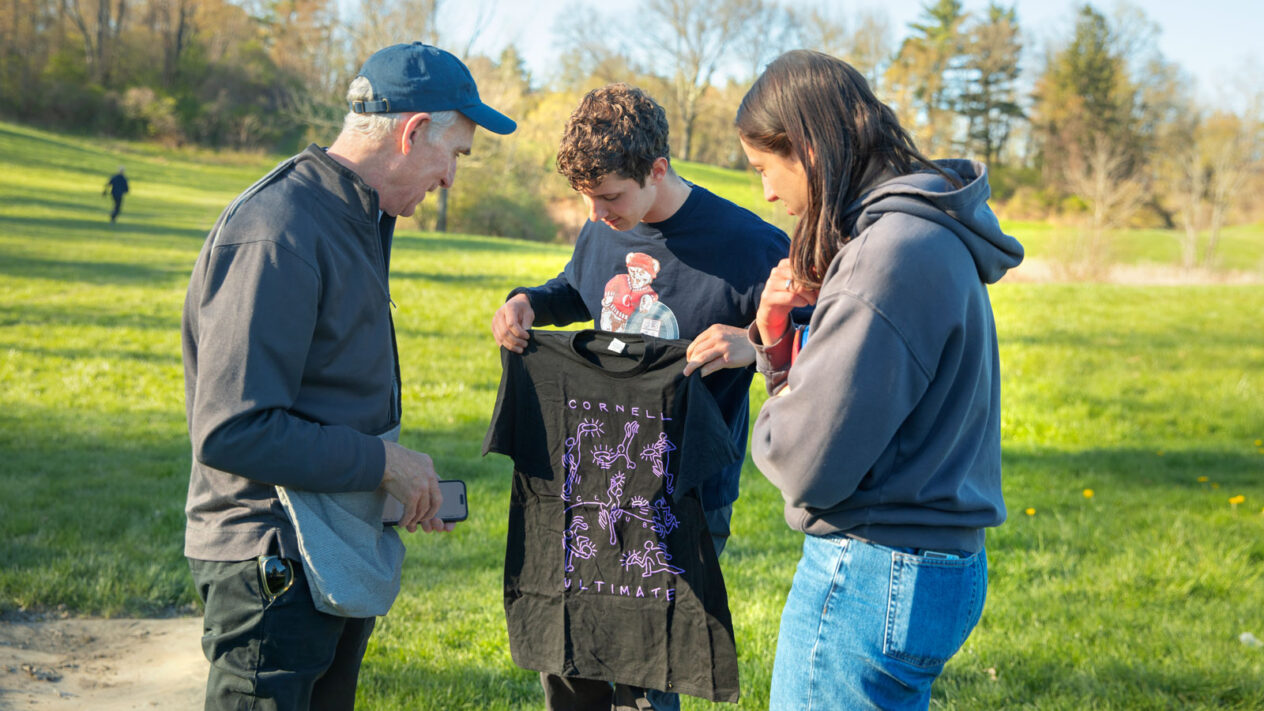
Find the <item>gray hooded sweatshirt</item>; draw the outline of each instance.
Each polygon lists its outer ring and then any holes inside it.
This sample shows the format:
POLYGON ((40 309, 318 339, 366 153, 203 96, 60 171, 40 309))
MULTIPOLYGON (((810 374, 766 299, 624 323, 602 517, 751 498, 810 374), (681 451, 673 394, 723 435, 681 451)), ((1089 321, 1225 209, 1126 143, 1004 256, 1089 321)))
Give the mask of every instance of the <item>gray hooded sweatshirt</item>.
POLYGON ((751 451, 756 465, 784 496, 786 521, 792 528, 813 535, 840 533, 889 546, 977 552, 984 546, 983 528, 1003 523, 1006 513, 1001 491, 1000 380, 996 330, 987 288, 1022 261, 1022 245, 1003 233, 986 202, 990 193, 983 164, 958 159, 937 164, 961 178, 960 190, 936 173, 924 172, 891 179, 864 195, 851 213, 855 237, 839 251, 825 275, 806 340, 792 367, 777 369, 771 364, 789 340, 757 348, 757 362, 771 393, 753 428, 751 451))

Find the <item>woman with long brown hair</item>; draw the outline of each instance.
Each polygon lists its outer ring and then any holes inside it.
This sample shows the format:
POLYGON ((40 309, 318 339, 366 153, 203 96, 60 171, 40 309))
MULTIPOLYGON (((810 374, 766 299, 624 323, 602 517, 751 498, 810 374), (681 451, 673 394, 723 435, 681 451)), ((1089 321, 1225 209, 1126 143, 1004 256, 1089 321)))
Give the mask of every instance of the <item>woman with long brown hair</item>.
POLYGON ((920 153, 889 107, 878 101, 859 72, 840 60, 817 52, 793 51, 774 60, 746 94, 735 120, 745 153, 763 179, 766 200, 783 202, 798 219, 788 258, 771 271, 750 336, 770 394, 751 435, 753 460, 784 496, 786 523, 807 536, 781 621, 771 692, 772 709, 926 709, 932 683, 969 635, 982 613, 987 577, 984 530, 1006 518, 1001 489, 999 362, 995 326, 987 288, 1022 260, 1022 246, 1002 232, 987 202, 989 192, 984 165, 966 160, 932 161, 920 153), (791 309, 815 304, 809 325, 795 328, 791 309))

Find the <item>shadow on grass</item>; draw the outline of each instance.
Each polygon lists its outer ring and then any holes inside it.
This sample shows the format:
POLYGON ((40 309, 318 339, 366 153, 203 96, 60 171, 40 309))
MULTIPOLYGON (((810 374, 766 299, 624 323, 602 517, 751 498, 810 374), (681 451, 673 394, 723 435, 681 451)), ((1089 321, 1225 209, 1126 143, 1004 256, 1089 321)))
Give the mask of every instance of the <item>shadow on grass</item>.
POLYGON ((189 269, 166 268, 126 262, 91 262, 7 255, 0 262, 0 274, 14 278, 41 279, 56 281, 71 281, 97 285, 120 284, 164 284, 176 278, 187 279, 189 269))
MULTIPOLYGON (((33 613, 61 609, 76 615, 160 615, 170 609, 196 603, 183 554, 184 510, 191 458, 182 409, 174 402, 169 412, 87 412, 70 406, 24 407, 10 404, 0 415, 0 551, 0 613, 20 609, 33 613)), ((427 429, 423 437, 405 432, 404 445, 431 452, 443 477, 465 479, 472 500, 495 500, 508 494, 508 461, 500 457, 480 457, 485 422, 467 422, 449 430, 427 429)), ((437 555, 450 556, 460 564, 442 563, 444 569, 499 569, 503 552, 503 517, 499 512, 481 511, 468 523, 465 535, 474 537, 469 544, 450 547, 437 555)))
POLYGON ((950 665, 932 691, 937 707, 950 709, 1015 708, 1102 709, 1128 711, 1135 709, 1209 709, 1214 708, 1259 709, 1264 702, 1264 678, 1233 677, 1227 673, 1212 676, 1203 668, 1177 669, 1163 660, 1135 658, 1127 662, 1102 660, 1089 668, 1077 668, 1072 661, 1051 661, 1043 654, 1017 652, 1005 660, 999 677, 993 680, 987 670, 950 665))
POLYGON ((392 284, 398 283, 402 280, 415 280, 466 287, 476 287, 489 288, 502 286, 505 281, 505 276, 498 274, 449 274, 429 272, 415 272, 392 270, 391 277, 392 284))
POLYGON ((6 152, 9 158, 16 162, 39 166, 40 170, 59 169, 67 172, 93 176, 94 182, 98 175, 102 186, 117 167, 117 158, 103 149, 86 147, 95 138, 86 136, 78 140, 70 138, 56 138, 37 132, 22 132, 0 125, 0 142, 5 142, 14 147, 6 152))
POLYGON ((102 328, 124 328, 167 331, 179 330, 181 313, 178 308, 173 308, 169 314, 145 315, 129 312, 126 307, 115 310, 107 310, 103 307, 74 309, 58 306, 30 305, 25 304, 0 308, 0 326, 24 324, 65 327, 102 328))
POLYGON ((10 216, 0 217, 0 227, 7 231, 18 231, 36 236, 43 234, 67 242, 98 242, 104 236, 114 235, 118 239, 129 233, 151 236, 197 239, 204 242, 211 224, 209 222, 206 229, 173 227, 167 224, 151 224, 134 222, 129 219, 138 215, 120 215, 121 222, 113 225, 108 221, 108 212, 104 212, 105 217, 98 219, 59 218, 55 219, 34 217, 10 216))
MULTIPOLYGON (((74 361, 79 360, 102 360, 114 363, 132 362, 153 366, 179 366, 183 363, 178 353, 162 353, 93 348, 71 349, 66 348, 58 349, 38 347, 24 343, 20 344, 5 344, 7 351, 27 354, 42 358, 54 358, 74 361)), ((5 314, 5 310, 0 309, 0 326, 11 325, 5 314)), ((140 326, 144 328, 155 328, 155 326, 140 326)), ((5 342, 0 337, 0 344, 5 342)))
MULTIPOLYGON (((1167 351, 1176 352, 1194 342, 1208 339, 1208 326, 1203 323, 1192 323, 1185 326, 1174 326, 1159 332, 1122 333, 1115 331, 1060 330, 1050 329, 1038 335, 1006 335, 1002 341, 1003 346, 1039 349, 1062 348, 1077 352, 1111 353, 1122 359, 1132 355, 1140 356, 1167 351)), ((1219 348, 1259 348, 1261 339, 1248 330, 1232 332, 1222 331, 1216 334, 1215 346, 1219 348)), ((1188 364, 1174 363, 1172 368, 1185 368, 1188 364)))
POLYGON ((468 709, 478 711, 489 708, 542 708, 543 693, 537 672, 517 669, 498 669, 487 666, 461 666, 420 664, 408 658, 374 656, 367 659, 361 673, 360 696, 378 696, 385 702, 401 704, 400 708, 440 708, 450 710, 468 709))
MULTIPOLYGON (((5 204, 6 211, 17 213, 25 213, 31 208, 50 210, 63 213, 71 213, 99 215, 105 215, 104 221, 108 223, 108 215, 112 209, 112 201, 106 196, 91 196, 95 202, 89 203, 79 200, 57 200, 26 194, 11 194, 5 204), (97 197, 101 198, 99 205, 95 201, 97 197)), ((23 219, 11 216, 2 219, 9 220, 23 219)))
POLYGON ((1240 447, 1217 449, 1176 449, 1171 451, 1152 449, 1094 449, 1067 451, 1006 448, 1002 454, 1005 480, 1018 477, 1044 483, 1061 483, 1078 496, 1085 486, 1105 491, 1110 487, 1131 491, 1139 489, 1146 490, 1156 486, 1176 491, 1187 490, 1191 492, 1205 490, 1210 482, 1229 487, 1262 484, 1260 473, 1264 460, 1251 442, 1244 442, 1240 447), (1199 482, 1198 477, 1208 477, 1208 482, 1199 482))
POLYGON ((491 253, 499 256, 508 253, 529 253, 538 255, 552 248, 562 249, 568 247, 551 243, 473 235, 449 235, 438 233, 426 233, 422 235, 396 233, 393 249, 415 250, 419 252, 436 251, 451 251, 469 254, 491 253))

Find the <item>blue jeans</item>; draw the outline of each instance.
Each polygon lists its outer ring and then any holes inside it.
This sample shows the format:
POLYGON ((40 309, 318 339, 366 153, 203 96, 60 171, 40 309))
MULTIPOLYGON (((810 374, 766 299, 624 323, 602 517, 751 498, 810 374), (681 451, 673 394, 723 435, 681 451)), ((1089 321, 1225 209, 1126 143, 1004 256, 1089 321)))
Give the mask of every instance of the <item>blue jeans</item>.
POLYGON ((802 711, 825 709, 928 709, 932 684, 948 660, 958 651, 979 620, 986 596, 987 568, 985 551, 963 558, 940 558, 921 555, 912 549, 891 548, 836 535, 820 537, 808 535, 783 612, 772 677, 770 709, 802 711))

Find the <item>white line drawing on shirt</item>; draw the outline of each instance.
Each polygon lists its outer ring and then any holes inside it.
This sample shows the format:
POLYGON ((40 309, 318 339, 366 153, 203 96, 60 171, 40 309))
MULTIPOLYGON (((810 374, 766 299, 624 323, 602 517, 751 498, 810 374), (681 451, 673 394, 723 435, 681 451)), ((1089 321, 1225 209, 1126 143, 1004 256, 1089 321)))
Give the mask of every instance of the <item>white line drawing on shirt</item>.
POLYGON ((567 473, 567 477, 564 483, 562 496, 564 500, 569 500, 573 486, 579 482, 578 468, 580 461, 578 450, 580 439, 585 436, 600 436, 602 432, 602 423, 596 420, 589 421, 585 419, 577 427, 575 436, 566 440, 567 451, 563 455, 563 465, 567 473))
POLYGON ((621 458, 625 461, 627 469, 635 469, 636 465, 629 455, 629 443, 639 430, 639 422, 633 421, 625 424, 624 430, 625 434, 624 440, 612 451, 608 448, 596 447, 593 452, 593 460, 603 469, 610 469, 615 460, 621 458))
MULTIPOLYGON (((562 498, 570 504, 564 511, 573 517, 563 534, 564 564, 566 572, 574 572, 574 558, 590 559, 598 554, 597 546, 589 537, 580 533, 589 530, 588 520, 577 510, 589 507, 597 507, 598 523, 609 534, 608 543, 612 548, 619 545, 618 522, 638 520, 661 539, 680 526, 666 498, 660 496, 652 503, 643 496, 635 496, 625 506, 622 499, 628 474, 627 470, 617 470, 610 474, 604 500, 583 501, 583 496, 574 493, 574 488, 582 479, 580 468, 584 462, 582 440, 586 437, 598 437, 604 433, 604 422, 585 419, 577 426, 575 436, 567 439, 563 462, 567 477, 563 487, 562 498)), ((619 564, 626 569, 641 567, 643 578, 660 572, 683 573, 683 569, 670 564, 671 556, 665 543, 660 541, 646 541, 643 550, 631 551, 620 556, 619 564)), ((603 470, 609 470, 616 460, 623 459, 630 470, 636 466, 628 454, 633 448, 633 440, 639 429, 639 422, 625 423, 623 440, 613 451, 608 447, 594 447, 589 460, 603 470)), ((668 453, 677 449, 661 432, 657 441, 642 450, 641 457, 651 460, 655 475, 666 480, 665 486, 674 488, 673 478, 667 471, 668 453)))
POLYGON ((630 569, 635 566, 642 568, 642 577, 650 577, 653 573, 664 572, 671 572, 677 574, 684 572, 681 568, 672 565, 668 562, 672 557, 663 543, 656 543, 646 540, 643 551, 631 551, 621 555, 620 564, 626 569, 630 569))
POLYGON ((640 457, 651 461, 653 473, 660 478, 665 478, 665 491, 670 494, 674 493, 674 477, 668 470, 669 454, 677 448, 668 440, 665 433, 660 433, 659 438, 655 443, 647 447, 640 453, 640 457))
POLYGON ((590 559, 596 555, 596 547, 587 536, 580 535, 580 531, 588 530, 588 526, 582 517, 576 517, 563 535, 564 543, 566 550, 566 572, 574 572, 573 555, 585 559, 590 559))

